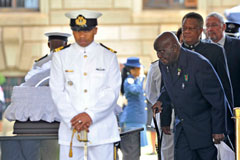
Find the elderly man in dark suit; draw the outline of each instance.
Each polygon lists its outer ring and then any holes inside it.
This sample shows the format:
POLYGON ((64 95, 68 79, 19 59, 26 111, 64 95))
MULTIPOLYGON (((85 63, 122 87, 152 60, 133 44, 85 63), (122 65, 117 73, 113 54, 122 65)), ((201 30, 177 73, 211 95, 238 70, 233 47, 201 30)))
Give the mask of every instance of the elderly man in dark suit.
POLYGON ((199 53, 209 60, 211 64, 212 64, 218 75, 223 85, 224 90, 228 100, 231 107, 233 107, 233 100, 232 85, 230 80, 228 68, 224 52, 224 49, 218 45, 212 43, 204 42, 201 41, 201 37, 203 30, 203 19, 201 15, 197 13, 193 12, 190 12, 183 17, 182 22, 182 26, 183 42, 182 46, 185 48, 192 50, 199 53))
MULTIPOLYGON (((206 33, 209 38, 214 42, 219 44, 224 47, 226 56, 232 85, 233 91, 234 102, 234 106, 232 107, 239 107, 240 105, 240 39, 237 39, 226 35, 225 33, 226 25, 223 18, 219 13, 213 12, 208 15, 206 19, 206 33)), ((235 143, 235 140, 234 131, 231 132, 233 132, 230 136, 232 142, 235 143)))
MULTIPOLYGON (((168 108, 171 108, 170 101, 173 105, 176 113, 175 138, 175 160, 217 160, 217 150, 214 145, 213 138, 215 143, 220 143, 220 141, 224 139, 225 125, 225 121, 224 114, 225 116, 226 98, 220 80, 214 69, 210 63, 206 58, 195 52, 185 49, 181 47, 175 35, 170 32, 165 32, 158 36, 154 43, 154 48, 160 61, 159 65, 162 75, 164 85, 157 103, 153 107, 154 111, 157 107, 160 111, 163 105, 163 112, 168 111, 168 108)), ((164 133, 168 134, 167 130, 163 129, 164 133)), ((162 120, 166 120, 164 117, 162 120)))
MULTIPOLYGON (((224 49, 220 46, 216 44, 201 41, 201 37, 203 29, 203 19, 201 15, 197 13, 193 12, 190 12, 184 16, 182 20, 183 42, 182 46, 185 48, 192 50, 199 53, 208 59, 213 66, 217 73, 222 83, 228 102, 229 103, 227 113, 227 128, 228 132, 226 134, 233 138, 234 134, 234 120, 230 117, 232 117, 233 107, 234 107, 233 94, 232 86, 230 78, 229 73, 227 62, 224 51, 224 49)), ((231 139, 231 143, 226 139, 225 143, 226 142, 231 148, 234 143, 234 139, 231 139)))

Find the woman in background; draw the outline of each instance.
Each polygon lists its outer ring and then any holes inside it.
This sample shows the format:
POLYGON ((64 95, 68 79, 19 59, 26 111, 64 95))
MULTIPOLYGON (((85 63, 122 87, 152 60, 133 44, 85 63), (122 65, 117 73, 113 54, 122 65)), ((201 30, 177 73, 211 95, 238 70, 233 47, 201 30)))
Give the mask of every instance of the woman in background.
POLYGON ((144 76, 140 76, 141 70, 141 66, 142 66, 139 61, 139 58, 135 57, 131 57, 127 59, 127 63, 124 64, 125 66, 122 73, 122 84, 121 91, 127 100, 127 104, 125 104, 125 106, 123 110, 123 112, 120 116, 120 122, 122 125, 122 131, 126 131, 138 128, 144 128, 144 130, 140 132, 141 141, 141 145, 142 147, 147 145, 146 125, 147 119, 147 112, 143 87, 144 76))

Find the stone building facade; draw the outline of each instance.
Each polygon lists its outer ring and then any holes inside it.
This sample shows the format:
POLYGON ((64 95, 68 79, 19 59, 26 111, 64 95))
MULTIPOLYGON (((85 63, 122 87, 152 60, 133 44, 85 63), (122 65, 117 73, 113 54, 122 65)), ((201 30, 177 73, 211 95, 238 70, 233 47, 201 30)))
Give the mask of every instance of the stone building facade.
MULTIPOLYGON (((224 10, 240 4, 240 0, 198 0, 197 5, 195 9, 143 9, 143 0, 39 0, 39 11, 23 11, 19 12, 9 10, 5 11, 1 11, 0 18, 0 72, 9 77, 19 77, 24 76, 31 67, 34 60, 48 53, 47 39, 44 35, 45 32, 56 31, 71 33, 69 25, 69 21, 64 15, 64 13, 72 10, 85 9, 96 10, 102 12, 103 16, 99 20, 99 26, 98 33, 96 37, 96 41, 100 42, 113 49, 119 52, 117 55, 120 62, 124 61, 127 56, 136 56, 140 57, 147 70, 150 65, 150 63, 156 59, 156 54, 153 49, 153 42, 157 35, 164 31, 176 31, 180 27, 181 19, 186 12, 194 11, 199 12, 204 18, 209 12, 216 11, 223 14, 224 10)), ((74 41, 73 37, 70 38, 70 43, 74 41)))

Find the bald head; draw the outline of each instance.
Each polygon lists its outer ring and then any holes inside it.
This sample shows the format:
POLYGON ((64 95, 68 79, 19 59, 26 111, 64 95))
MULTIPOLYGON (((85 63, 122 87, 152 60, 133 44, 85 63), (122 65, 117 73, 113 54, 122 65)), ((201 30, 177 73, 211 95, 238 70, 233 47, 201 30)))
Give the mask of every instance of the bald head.
POLYGON ((154 49, 156 48, 155 45, 156 46, 162 43, 178 44, 180 47, 180 45, 177 38, 175 34, 171 32, 164 32, 158 36, 155 40, 154 43, 154 49))
POLYGON ((180 44, 175 34, 171 32, 164 32, 158 36, 154 42, 154 49, 156 50, 157 54, 157 55, 159 59, 164 65, 168 65, 176 62, 178 58, 180 51, 180 44))

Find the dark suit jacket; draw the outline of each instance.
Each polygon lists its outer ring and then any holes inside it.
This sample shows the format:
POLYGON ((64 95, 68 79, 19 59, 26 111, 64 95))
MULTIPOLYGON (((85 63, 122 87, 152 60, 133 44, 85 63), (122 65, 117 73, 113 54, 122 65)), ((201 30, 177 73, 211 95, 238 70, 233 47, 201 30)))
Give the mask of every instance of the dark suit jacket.
MULTIPOLYGON (((200 41, 200 42, 194 49, 195 52, 199 53, 205 57, 210 61, 217 73, 221 81, 227 98, 230 105, 230 109, 232 113, 232 108, 234 107, 233 100, 233 93, 232 86, 230 78, 229 71, 225 55, 224 50, 221 46, 218 45, 213 43, 203 42, 200 41)), ((186 48, 188 48, 184 45, 183 43, 183 47, 186 48)))
MULTIPOLYGON (((225 133, 225 114, 226 100, 224 92, 220 81, 214 69, 207 59, 195 52, 182 48, 180 53, 177 65, 174 67, 166 66, 161 63, 159 63, 162 75, 165 90, 162 90, 159 100, 162 101, 164 106, 163 111, 168 111, 171 105, 164 105, 169 104, 169 100, 171 101, 175 109, 175 113, 181 121, 180 123, 182 127, 188 141, 191 149, 196 149, 205 147, 209 146, 213 144, 212 138, 212 134, 216 134, 225 133), (169 97, 170 99, 166 98, 169 97)), ((161 119, 163 121, 162 124, 165 124, 165 119, 169 124, 169 119, 163 116, 161 119)))
POLYGON ((230 75, 231 80, 233 89, 234 102, 234 106, 236 107, 240 107, 240 39, 237 39, 232 37, 226 36, 224 47, 227 59, 230 75))

